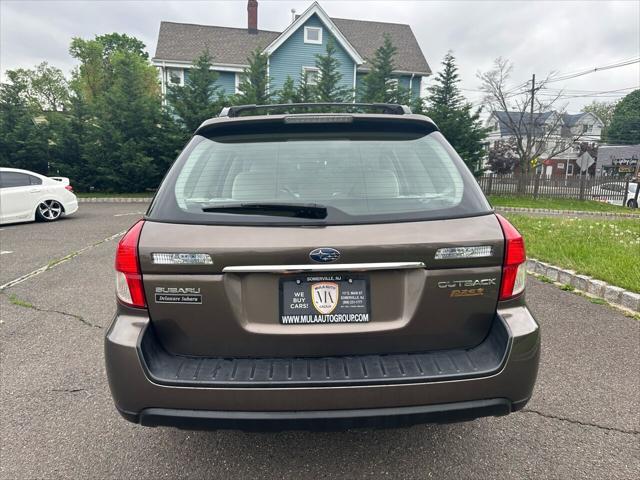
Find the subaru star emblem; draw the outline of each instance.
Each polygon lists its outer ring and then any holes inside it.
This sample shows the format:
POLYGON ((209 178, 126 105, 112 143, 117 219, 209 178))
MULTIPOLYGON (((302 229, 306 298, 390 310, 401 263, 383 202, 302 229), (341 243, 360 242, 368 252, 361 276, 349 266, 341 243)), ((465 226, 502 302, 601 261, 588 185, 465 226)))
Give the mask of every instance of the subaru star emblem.
POLYGON ((325 263, 332 262, 338 260, 340 256, 340 252, 333 248, 318 248, 311 251, 309 255, 310 259, 316 262, 321 263, 325 263))

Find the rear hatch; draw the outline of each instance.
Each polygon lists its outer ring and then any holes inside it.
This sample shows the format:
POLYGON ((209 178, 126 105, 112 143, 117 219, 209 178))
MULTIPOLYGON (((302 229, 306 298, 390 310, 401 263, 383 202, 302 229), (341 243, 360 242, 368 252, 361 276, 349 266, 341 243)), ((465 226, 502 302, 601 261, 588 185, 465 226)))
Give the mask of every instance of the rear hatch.
POLYGON ((421 117, 355 116, 301 116, 315 121, 291 122, 291 117, 254 118, 216 123, 195 136, 163 182, 140 235, 139 255, 145 293, 152 324, 161 343, 170 353, 199 356, 248 357, 313 356, 415 352, 471 347, 484 340, 494 319, 499 290, 504 243, 501 227, 462 161, 430 123, 421 117))

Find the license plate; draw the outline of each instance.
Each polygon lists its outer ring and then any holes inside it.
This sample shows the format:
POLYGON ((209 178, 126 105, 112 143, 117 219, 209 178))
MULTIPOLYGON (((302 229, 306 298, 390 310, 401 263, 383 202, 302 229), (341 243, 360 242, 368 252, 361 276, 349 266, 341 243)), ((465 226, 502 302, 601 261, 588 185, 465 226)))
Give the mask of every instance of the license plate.
POLYGON ((280 278, 280 323, 289 325, 304 324, 366 323, 371 320, 368 278, 355 275, 327 274, 280 278))

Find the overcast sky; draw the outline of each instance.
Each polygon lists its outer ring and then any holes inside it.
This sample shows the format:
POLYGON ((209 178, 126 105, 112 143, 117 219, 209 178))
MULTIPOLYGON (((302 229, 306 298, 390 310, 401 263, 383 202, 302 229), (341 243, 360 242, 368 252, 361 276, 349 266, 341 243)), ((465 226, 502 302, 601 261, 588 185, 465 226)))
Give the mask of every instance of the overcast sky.
MULTIPOLYGON (((452 49, 459 65, 465 95, 474 102, 479 99, 478 89, 477 71, 489 69, 494 59, 500 55, 514 62, 513 84, 517 85, 536 73, 539 79, 552 72, 565 73, 580 71, 640 56, 640 1, 601 2, 575 1, 488 2, 482 1, 355 1, 321 0, 321 4, 330 16, 336 17, 410 24, 432 69, 437 72, 443 55, 452 49)), ((246 0, 217 1, 95 0, 58 1, 42 0, 0 0, 0 66, 3 71, 19 67, 31 67, 44 60, 68 73, 75 65, 67 52, 71 37, 91 38, 95 35, 117 31, 138 37, 146 43, 150 56, 154 55, 160 20, 237 27, 246 27, 246 0)), ((614 92, 592 98, 593 93, 640 87, 640 64, 636 64, 587 75, 552 85, 583 96, 568 99, 570 111, 576 111, 595 98, 612 100, 625 92, 614 92)), ((310 5, 310 1, 259 0, 259 28, 282 31, 291 20, 291 8, 301 13, 310 5)))

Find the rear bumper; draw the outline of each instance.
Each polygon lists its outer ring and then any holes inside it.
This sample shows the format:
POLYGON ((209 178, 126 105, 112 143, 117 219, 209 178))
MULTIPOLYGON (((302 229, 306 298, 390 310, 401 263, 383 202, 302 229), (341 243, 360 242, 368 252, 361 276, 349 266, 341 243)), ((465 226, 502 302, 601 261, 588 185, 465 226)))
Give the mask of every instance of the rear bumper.
POLYGON ((501 416, 510 413, 515 407, 509 400, 501 398, 444 404, 417 406, 370 409, 271 412, 249 411, 208 411, 152 408, 143 410, 140 414, 130 415, 120 412, 125 418, 145 426, 169 426, 191 430, 236 429, 251 431, 279 431, 296 429, 317 431, 342 430, 353 428, 378 428, 401 427, 425 423, 446 423, 472 420, 479 417, 490 416, 501 416))
POLYGON ((78 209, 78 204, 77 197, 73 199, 68 201, 65 201, 63 205, 64 207, 64 214, 65 216, 69 216, 75 213, 78 209))
POLYGON ((363 381, 353 384, 339 382, 288 385, 284 382, 257 385, 209 384, 182 382, 170 384, 161 381, 150 372, 141 347, 150 320, 142 313, 121 314, 116 317, 105 338, 106 369, 111 390, 117 409, 128 420, 145 425, 171 425, 193 429, 204 428, 233 428, 265 430, 298 428, 325 429, 377 426, 409 425, 417 423, 468 420, 482 416, 503 415, 521 408, 530 398, 537 374, 540 346, 539 327, 525 306, 516 306, 499 310, 497 320, 504 324, 508 339, 504 356, 494 370, 477 375, 431 376, 402 382, 370 383, 363 381))

